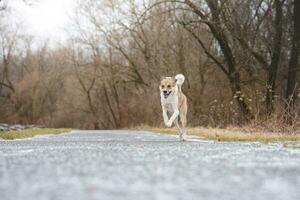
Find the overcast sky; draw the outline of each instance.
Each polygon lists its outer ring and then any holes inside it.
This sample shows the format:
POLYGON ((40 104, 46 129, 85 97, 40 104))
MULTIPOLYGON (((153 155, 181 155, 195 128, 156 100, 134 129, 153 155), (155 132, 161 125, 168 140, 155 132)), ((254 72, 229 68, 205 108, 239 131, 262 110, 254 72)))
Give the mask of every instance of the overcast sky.
POLYGON ((28 0, 24 2, 24 0, 6 0, 11 11, 11 15, 15 21, 22 22, 24 25, 24 30, 40 39, 49 39, 59 41, 66 39, 66 30, 71 20, 70 19, 75 10, 77 0, 28 0))

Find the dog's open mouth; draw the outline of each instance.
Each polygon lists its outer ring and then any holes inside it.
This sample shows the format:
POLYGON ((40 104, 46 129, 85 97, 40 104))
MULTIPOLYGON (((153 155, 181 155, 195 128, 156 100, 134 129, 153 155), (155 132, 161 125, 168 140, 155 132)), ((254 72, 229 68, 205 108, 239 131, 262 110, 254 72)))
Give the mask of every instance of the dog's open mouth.
POLYGON ((173 91, 168 91, 170 92, 163 93, 165 99, 168 98, 168 97, 171 93, 173 91))

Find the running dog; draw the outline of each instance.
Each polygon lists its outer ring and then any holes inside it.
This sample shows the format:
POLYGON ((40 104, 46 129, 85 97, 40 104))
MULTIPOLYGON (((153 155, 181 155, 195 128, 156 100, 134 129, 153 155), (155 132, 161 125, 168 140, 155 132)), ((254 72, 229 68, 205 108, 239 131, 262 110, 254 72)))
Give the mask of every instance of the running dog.
POLYGON ((174 122, 179 131, 179 135, 180 141, 185 141, 186 139, 187 107, 187 99, 185 95, 183 93, 181 87, 185 80, 185 79, 184 75, 180 74, 179 74, 174 77, 166 77, 162 78, 159 89, 160 89, 161 102, 164 122, 167 127, 171 127, 173 123, 174 122), (180 117, 181 124, 181 128, 178 122, 178 117, 180 117), (169 120, 168 113, 173 113, 169 120))

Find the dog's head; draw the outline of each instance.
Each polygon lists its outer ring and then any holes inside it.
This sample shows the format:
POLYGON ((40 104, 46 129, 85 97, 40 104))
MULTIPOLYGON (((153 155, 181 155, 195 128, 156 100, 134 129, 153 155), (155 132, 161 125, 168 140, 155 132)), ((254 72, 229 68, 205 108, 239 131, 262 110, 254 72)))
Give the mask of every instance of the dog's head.
POLYGON ((160 88, 159 86, 161 94, 163 95, 166 100, 168 98, 170 94, 178 92, 177 91, 176 82, 175 78, 171 77, 165 77, 161 79, 160 88))

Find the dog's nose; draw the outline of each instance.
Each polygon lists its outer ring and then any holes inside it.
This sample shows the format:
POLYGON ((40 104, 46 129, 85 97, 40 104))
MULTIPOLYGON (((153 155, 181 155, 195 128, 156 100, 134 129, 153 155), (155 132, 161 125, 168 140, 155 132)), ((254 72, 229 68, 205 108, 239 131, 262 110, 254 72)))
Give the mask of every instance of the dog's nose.
POLYGON ((168 91, 163 91, 164 94, 168 93, 166 92, 168 91))

